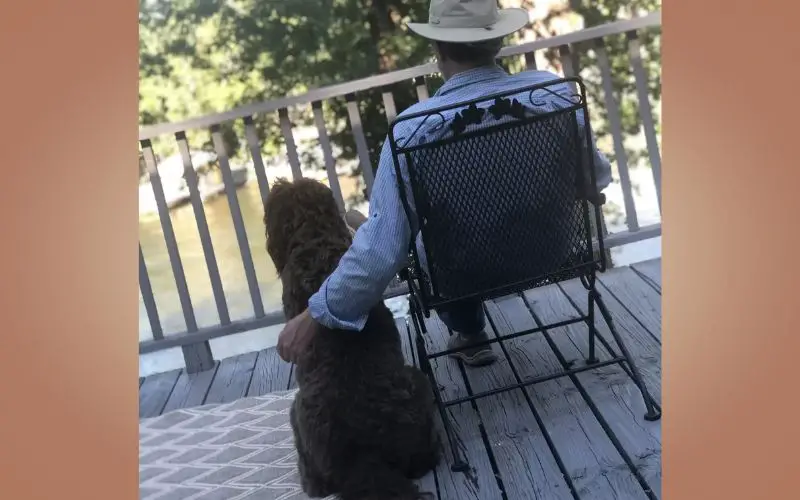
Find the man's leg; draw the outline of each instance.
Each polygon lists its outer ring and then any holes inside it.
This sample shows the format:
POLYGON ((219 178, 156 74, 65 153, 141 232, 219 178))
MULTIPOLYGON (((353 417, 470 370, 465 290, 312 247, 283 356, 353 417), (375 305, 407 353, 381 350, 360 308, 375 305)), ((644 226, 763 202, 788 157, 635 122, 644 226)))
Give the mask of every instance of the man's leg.
POLYGON ((462 360, 465 364, 473 366, 483 366, 493 363, 497 358, 490 345, 475 347, 468 347, 472 344, 488 340, 488 336, 485 331, 486 322, 481 301, 468 299, 444 306, 437 310, 438 315, 446 326, 454 332, 448 342, 448 349, 460 349, 451 356, 462 360))

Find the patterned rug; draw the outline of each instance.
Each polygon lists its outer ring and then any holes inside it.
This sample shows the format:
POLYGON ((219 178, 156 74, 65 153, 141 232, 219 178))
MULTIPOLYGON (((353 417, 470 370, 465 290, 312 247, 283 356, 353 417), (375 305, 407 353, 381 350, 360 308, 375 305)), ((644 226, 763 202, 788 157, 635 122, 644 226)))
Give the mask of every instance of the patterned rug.
POLYGON ((305 500, 309 498, 302 491, 296 465, 296 453, 289 421, 289 411, 296 389, 238 400, 231 403, 176 410, 154 418, 140 420, 140 500, 305 500))

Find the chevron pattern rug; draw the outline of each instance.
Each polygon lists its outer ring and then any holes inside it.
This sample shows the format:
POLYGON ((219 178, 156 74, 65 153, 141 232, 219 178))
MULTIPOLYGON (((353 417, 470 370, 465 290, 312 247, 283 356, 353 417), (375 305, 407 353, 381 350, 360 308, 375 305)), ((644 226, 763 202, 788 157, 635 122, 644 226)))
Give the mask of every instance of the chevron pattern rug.
POLYGON ((154 418, 140 420, 140 500, 305 500, 309 498, 302 491, 296 464, 296 454, 289 419, 289 410, 297 389, 234 401, 230 403, 176 410, 154 418))

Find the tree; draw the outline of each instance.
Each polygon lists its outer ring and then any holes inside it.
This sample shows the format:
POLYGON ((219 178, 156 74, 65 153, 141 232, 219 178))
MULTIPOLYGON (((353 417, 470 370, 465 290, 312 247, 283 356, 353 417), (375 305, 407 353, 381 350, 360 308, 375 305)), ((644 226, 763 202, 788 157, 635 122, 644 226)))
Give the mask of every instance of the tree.
MULTIPOLYGON (((636 87, 628 51, 628 42, 624 35, 610 36, 605 39, 605 49, 608 56, 611 69, 612 85, 620 110, 621 127, 624 135, 628 137, 637 135, 641 127, 641 121, 639 117, 639 103, 636 93, 636 87)), ((582 16, 585 27, 592 27, 620 19, 643 15, 661 9, 661 0, 604 0, 600 2, 591 0, 569 0, 571 10, 582 16)), ((650 98, 656 103, 661 100, 661 83, 660 54, 661 28, 646 30, 640 34, 650 98)), ((590 102, 594 103, 592 113, 600 118, 595 131, 600 136, 609 135, 607 113, 603 99, 599 72, 583 70, 582 75, 587 81, 587 91, 590 102)), ((583 46, 577 52, 577 64, 579 68, 597 68, 596 55, 592 53, 591 47, 583 46)), ((634 165, 646 157, 646 151, 641 148, 634 148, 626 144, 626 154, 630 164, 634 165)), ((654 120, 660 136, 660 120, 654 108, 654 120)))
MULTIPOLYGON (((225 111, 244 104, 276 98, 318 87, 424 63, 430 59, 429 43, 404 31, 407 19, 426 19, 429 0, 309 0, 298 2, 271 0, 140 0, 140 125, 180 120, 199 115, 225 111)), ((660 8, 660 0, 572 0, 561 8, 553 8, 544 19, 532 23, 531 29, 539 36, 548 36, 557 17, 578 13, 587 27, 660 8)), ((633 84, 624 37, 616 37, 606 42, 612 68, 614 89, 621 101, 622 128, 634 135, 639 127, 633 84)), ((388 129, 379 88, 358 95, 359 108, 373 166, 388 129)), ((344 98, 324 102, 326 125, 344 160, 356 157, 355 143, 349 130, 344 98)), ((277 114, 253 117, 267 156, 276 154, 283 140, 277 131, 277 114)), ((645 38, 645 53, 652 54, 648 67, 653 98, 660 99, 659 54, 660 33, 645 38)), ((589 84, 591 103, 602 103, 601 87, 597 75, 588 70, 593 64, 591 51, 580 50, 578 61, 589 84)), ((223 135, 228 151, 235 155, 242 153, 243 123, 224 124, 223 135)), ((398 111, 417 100, 410 82, 392 87, 398 111)), ((193 147, 211 147, 207 131, 186 131, 193 147)), ((291 113, 294 123, 307 125, 313 123, 309 106, 291 113)), ((607 134, 604 107, 594 106, 598 136, 607 134)), ((176 150, 171 137, 157 145, 163 156, 176 150)), ((501 3, 533 7, 532 0, 505 0, 501 3)), ((558 67, 557 52, 550 52, 549 59, 558 67)), ((629 157, 635 158, 638 152, 630 150, 629 157)))
MULTIPOLYGON (((237 64, 243 68, 256 68, 264 82, 270 82, 274 87, 268 91, 275 97, 335 83, 343 82, 424 62, 429 56, 427 43, 417 38, 405 36, 402 27, 404 19, 426 15, 428 1, 366 0, 317 0, 305 2, 254 2, 237 14, 223 38, 235 41, 241 53, 237 64)), ((371 156, 377 158, 377 149, 385 136, 387 128, 380 91, 359 94, 359 108, 371 156)), ((347 126, 346 104, 343 98, 326 101, 324 108, 332 140, 342 148, 344 158, 356 157, 355 144, 347 126)), ((398 108, 402 109, 414 102, 410 87, 395 92, 398 108)), ((304 124, 310 124, 311 116, 306 110, 292 117, 304 124)))
MULTIPOLYGON (((393 0, 313 0, 302 2, 235 0, 226 2, 179 0, 169 1, 140 1, 140 124, 145 125, 227 110, 242 104, 275 98, 329 84, 346 81, 394 69, 401 63, 405 66, 419 64, 428 56, 427 44, 416 38, 403 36, 401 25, 408 16, 418 16, 427 10, 427 2, 423 0, 404 2, 393 0)), ((354 141, 346 129, 346 108, 342 99, 325 102, 327 121, 333 140, 342 148, 345 159, 355 157, 354 141)), ((375 137, 386 134, 379 94, 361 96, 360 106, 371 149, 375 148, 375 137)), ((255 121, 267 154, 274 154, 282 140, 275 132, 276 116, 258 116, 255 121)), ((231 126, 226 138, 232 151, 239 147, 236 137, 242 137, 241 122, 231 126)), ((191 141, 210 146, 206 132, 187 131, 191 141)), ((398 93, 398 105, 401 109, 411 103, 412 92, 398 93)), ((291 115, 294 120, 309 124, 312 116, 306 111, 291 115)), ((169 140, 159 146, 170 151, 169 140)))

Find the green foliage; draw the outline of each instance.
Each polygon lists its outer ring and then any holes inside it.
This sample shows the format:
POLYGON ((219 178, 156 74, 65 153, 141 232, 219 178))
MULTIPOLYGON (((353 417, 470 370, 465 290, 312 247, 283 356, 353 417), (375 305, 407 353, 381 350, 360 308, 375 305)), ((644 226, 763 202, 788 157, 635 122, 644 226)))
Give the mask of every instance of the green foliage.
MULTIPOLYGON (((242 105, 300 93, 316 87, 343 82, 427 62, 431 56, 428 42, 406 32, 403 24, 409 19, 426 19, 429 0, 309 0, 288 2, 279 0, 140 0, 140 115, 140 126, 226 111, 242 105)), ((611 60, 615 91, 621 96, 624 130, 634 134, 638 129, 638 114, 633 83, 624 37, 608 40, 607 49, 611 60)), ((586 27, 658 9, 660 0, 572 0, 572 8, 584 17, 586 27)), ((358 95, 359 108, 373 166, 388 129, 379 88, 358 95)), ((325 120, 333 142, 342 150, 342 160, 357 156, 344 99, 333 99, 324 103, 325 120)), ((277 113, 253 117, 265 155, 275 155, 283 141, 277 126, 277 113)), ((653 97, 660 99, 660 32, 648 37, 643 45, 652 58, 646 60, 653 97)), ((235 156, 243 154, 244 125, 240 120, 222 125, 225 148, 235 156)), ((398 112, 417 100, 411 81, 391 88, 398 112)), ((192 148, 212 148, 208 131, 186 131, 192 148)), ((310 107, 289 110, 294 124, 313 124, 310 107)), ((153 142, 162 156, 176 152, 175 141, 168 137, 153 142)), ((600 84, 590 86, 594 103, 602 103, 600 84)), ((580 67, 591 67, 591 54, 581 50, 580 67)), ((599 107, 600 124, 604 123, 605 110, 599 107)), ((442 83, 434 77, 432 86, 442 83)))
MULTIPOLYGON (((624 34, 604 38, 604 47, 609 59, 614 97, 619 106, 622 132, 625 138, 637 135, 642 127, 639 112, 639 101, 636 91, 636 86, 628 50, 628 42, 624 34)), ((582 16, 586 28, 600 25, 620 19, 643 15, 661 9, 661 0, 570 0, 571 9, 582 16)), ((581 75, 586 82, 592 116, 600 119, 593 119, 593 127, 598 136, 603 137, 609 134, 607 109, 604 104, 601 78, 597 67, 596 56, 590 47, 578 47, 576 52, 577 58, 577 67, 582 69, 581 75)), ((653 117, 659 136, 661 122, 654 105, 661 101, 661 68, 660 59, 661 28, 644 30, 639 34, 645 71, 648 84, 653 117)), ((646 156, 646 149, 632 146, 626 142, 626 154, 630 165, 634 165, 646 156)), ((608 149, 609 157, 614 161, 613 149, 608 149)))

